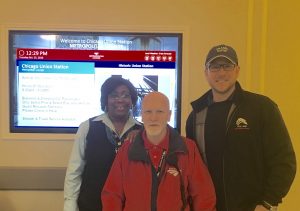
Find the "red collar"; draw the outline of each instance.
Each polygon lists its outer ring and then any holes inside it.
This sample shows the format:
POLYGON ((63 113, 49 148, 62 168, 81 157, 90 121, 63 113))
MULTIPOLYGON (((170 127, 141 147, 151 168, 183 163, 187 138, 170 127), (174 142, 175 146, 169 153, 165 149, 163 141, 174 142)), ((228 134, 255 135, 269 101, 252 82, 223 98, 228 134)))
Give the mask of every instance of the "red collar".
POLYGON ((158 147, 164 149, 164 150, 168 151, 169 141, 169 129, 167 129, 167 132, 165 136, 161 142, 157 145, 152 144, 147 137, 146 134, 145 130, 143 131, 142 136, 144 141, 144 145, 146 150, 149 149, 147 150, 154 148, 154 147, 158 147))

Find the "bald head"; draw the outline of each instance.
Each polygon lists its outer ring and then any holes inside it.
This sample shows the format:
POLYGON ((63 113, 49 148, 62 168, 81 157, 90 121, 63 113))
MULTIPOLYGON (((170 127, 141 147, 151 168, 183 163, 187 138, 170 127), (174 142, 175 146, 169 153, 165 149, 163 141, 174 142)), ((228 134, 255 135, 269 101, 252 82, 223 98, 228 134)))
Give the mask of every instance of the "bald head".
POLYGON ((163 93, 159 92, 152 92, 148 94, 143 98, 142 107, 143 110, 143 107, 156 106, 162 108, 160 109, 164 109, 169 110, 169 99, 163 93))
POLYGON ((169 101, 167 97, 163 94, 159 92, 152 92, 150 93, 144 97, 142 104, 142 120, 144 124, 144 127, 146 131, 146 134, 148 138, 153 144, 157 144, 160 143, 166 134, 168 121, 170 120, 171 112, 169 106, 169 101))

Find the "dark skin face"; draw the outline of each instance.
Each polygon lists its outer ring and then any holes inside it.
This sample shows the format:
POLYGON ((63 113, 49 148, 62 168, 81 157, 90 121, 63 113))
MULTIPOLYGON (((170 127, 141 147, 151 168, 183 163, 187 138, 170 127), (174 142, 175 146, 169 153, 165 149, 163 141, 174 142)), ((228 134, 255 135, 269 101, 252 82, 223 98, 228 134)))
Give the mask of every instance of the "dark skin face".
POLYGON ((124 85, 120 85, 115 89, 108 95, 107 110, 108 115, 112 122, 126 122, 128 118, 129 114, 129 111, 132 106, 132 103, 130 93, 128 87, 124 85))

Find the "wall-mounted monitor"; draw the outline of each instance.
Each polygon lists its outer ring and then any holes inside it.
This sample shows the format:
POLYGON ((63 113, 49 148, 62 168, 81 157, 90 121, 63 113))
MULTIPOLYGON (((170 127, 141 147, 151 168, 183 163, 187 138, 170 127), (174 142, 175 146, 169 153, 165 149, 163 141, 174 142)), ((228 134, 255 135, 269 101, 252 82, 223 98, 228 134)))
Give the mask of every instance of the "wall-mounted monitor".
POLYGON ((172 114, 169 124, 179 130, 181 114, 181 85, 182 33, 141 33, 105 32, 37 31, 11 30, 9 34, 9 61, 10 93, 10 133, 75 133, 80 123, 89 118, 101 114, 100 103, 100 89, 103 82, 109 77, 122 77, 131 81, 138 91, 138 102, 132 113, 140 121, 140 104, 144 95, 152 91, 160 91, 169 97, 172 114))

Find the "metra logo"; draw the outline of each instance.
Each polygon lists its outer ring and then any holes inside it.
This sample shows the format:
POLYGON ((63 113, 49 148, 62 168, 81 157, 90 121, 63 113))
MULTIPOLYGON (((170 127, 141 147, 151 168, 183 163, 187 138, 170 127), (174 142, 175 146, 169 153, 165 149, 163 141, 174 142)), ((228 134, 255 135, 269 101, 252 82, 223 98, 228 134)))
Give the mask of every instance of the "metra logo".
POLYGON ((236 129, 250 129, 248 126, 248 125, 247 121, 243 118, 238 118, 236 122, 236 129))
POLYGON ((93 59, 99 60, 103 57, 105 57, 103 55, 99 55, 99 53, 97 52, 93 52, 95 53, 88 56, 93 59))
POLYGON ((220 52, 227 52, 228 50, 229 49, 225 46, 220 46, 222 47, 219 47, 215 50, 219 53, 220 52))
POLYGON ((167 171, 168 173, 176 177, 179 173, 176 169, 177 168, 169 167, 169 169, 167 171))

